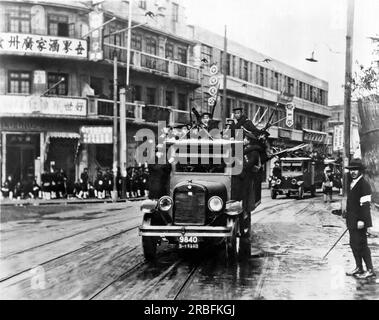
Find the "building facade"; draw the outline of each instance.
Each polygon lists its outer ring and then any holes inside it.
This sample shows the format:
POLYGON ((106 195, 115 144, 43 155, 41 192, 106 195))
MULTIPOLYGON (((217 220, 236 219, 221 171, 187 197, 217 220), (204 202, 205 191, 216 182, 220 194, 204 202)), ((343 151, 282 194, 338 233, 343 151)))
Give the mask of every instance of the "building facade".
MULTIPOLYGON (((279 150, 305 143, 309 143, 309 150, 314 150, 320 153, 327 153, 331 142, 330 138, 327 132, 327 122, 332 110, 328 107, 328 86, 327 82, 258 52, 228 39, 227 43, 226 76, 227 101, 226 112, 230 116, 234 107, 241 107, 245 110, 245 114, 259 127, 264 127, 273 113, 271 120, 272 125, 269 130, 271 143, 275 150, 279 150), (292 123, 287 123, 287 112, 286 107, 290 103, 294 108, 292 114, 292 123)), ((223 59, 224 37, 201 28, 195 27, 195 38, 198 42, 195 48, 194 59, 202 65, 203 93, 198 88, 195 100, 197 107, 209 111, 208 100, 210 94, 204 94, 209 89, 209 65, 217 64, 219 71, 219 91, 221 96, 223 92, 223 59)), ((266 171, 268 177, 271 170, 271 164, 267 164, 266 171)), ((215 110, 214 114, 218 118, 220 110, 215 110)))
MULTIPOLYGON (((210 66, 217 66, 218 92, 222 93, 223 37, 198 27, 186 25, 184 9, 179 0, 132 1, 132 24, 130 50, 127 50, 127 35, 129 2, 113 1, 41 1, 0 1, 0 78, 1 182, 9 175, 20 181, 36 178, 39 182, 42 173, 54 167, 64 169, 72 186, 85 167, 89 167, 90 177, 94 177, 97 168, 113 168, 112 128, 115 91, 118 114, 120 110, 119 91, 126 87, 127 59, 129 51, 129 86, 127 90, 126 123, 126 152, 125 161, 120 169, 135 165, 136 131, 144 127, 155 129, 159 120, 172 124, 190 122, 189 112, 193 106, 200 111, 209 111, 209 104, 211 81, 210 66)), ((229 40, 226 65, 227 113, 231 114, 233 107, 241 106, 258 127, 263 127, 270 119, 273 124, 269 129, 272 146, 278 150, 308 142, 314 150, 324 151, 327 144, 326 122, 331 113, 328 107, 328 83, 239 44, 229 40), (289 102, 293 107, 291 124, 286 123, 289 102)), ((216 103, 215 118, 221 118, 220 103, 216 103)), ((267 175, 271 172, 270 165, 266 169, 267 175)))
MULTIPOLYGON (((78 1, 55 2, 51 1, 1 1, 0 6, 0 96, 1 161, 1 182, 10 174, 17 181, 27 181, 36 177, 39 182, 42 173, 54 167, 64 169, 71 187, 84 168, 89 167, 90 177, 94 177, 97 168, 112 168, 113 159, 112 146, 113 102, 115 87, 118 92, 126 83, 127 52, 126 46, 128 3, 112 1, 97 2, 93 5, 86 5, 78 1)), ((155 128, 158 120, 174 123, 188 122, 189 116, 188 108, 191 92, 200 85, 200 72, 198 68, 190 64, 194 43, 189 35, 193 31, 182 23, 184 8, 170 1, 164 1, 164 7, 158 3, 140 1, 133 3, 131 48, 130 53, 130 85, 128 93, 129 101, 126 106, 126 125, 127 145, 126 166, 136 165, 134 157, 136 145, 134 135, 141 126, 155 128)))

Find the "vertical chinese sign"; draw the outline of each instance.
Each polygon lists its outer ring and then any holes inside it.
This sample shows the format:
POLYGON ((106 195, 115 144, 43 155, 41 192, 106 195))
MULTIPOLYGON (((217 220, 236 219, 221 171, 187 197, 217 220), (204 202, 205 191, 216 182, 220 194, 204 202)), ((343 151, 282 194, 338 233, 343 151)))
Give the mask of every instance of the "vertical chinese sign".
POLYGON ((95 61, 102 60, 103 58, 102 40, 103 36, 103 28, 101 28, 104 22, 104 14, 97 9, 89 13, 89 29, 94 31, 90 32, 90 37, 89 60, 95 61))

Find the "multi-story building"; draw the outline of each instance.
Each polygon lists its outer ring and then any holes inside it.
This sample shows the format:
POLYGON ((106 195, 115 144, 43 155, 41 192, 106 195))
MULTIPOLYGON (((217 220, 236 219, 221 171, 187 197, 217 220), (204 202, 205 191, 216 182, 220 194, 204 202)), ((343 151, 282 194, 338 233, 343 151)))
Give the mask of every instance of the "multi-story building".
MULTIPOLYGON (((0 1, 0 83, 1 181, 5 180, 7 175, 13 175, 15 180, 29 180, 35 177, 39 180, 42 172, 49 170, 53 166, 64 169, 71 184, 77 179, 84 167, 89 167, 90 176, 94 176, 97 167, 112 167, 113 159, 112 145, 113 91, 125 86, 127 59, 126 41, 129 4, 121 1, 94 1, 92 6, 80 1, 0 1), (114 59, 115 55, 117 59, 117 69, 114 75, 114 59)), ((141 126, 155 127, 158 119, 177 124, 188 121, 188 107, 191 92, 200 85, 199 68, 191 65, 194 42, 189 35, 193 30, 183 24, 183 7, 172 1, 165 1, 161 4, 148 1, 132 1, 132 31, 130 57, 130 97, 132 102, 127 104, 126 116, 127 138, 127 167, 135 164, 134 156, 136 144, 134 135, 141 126)))
MULTIPOLYGON (((112 135, 114 92, 118 92, 116 103, 119 109, 118 93, 121 88, 126 86, 127 60, 127 35, 129 2, 105 0, 88 2, 76 1, 0 1, 0 76, 1 182, 10 174, 17 180, 40 179, 41 173, 50 169, 52 165, 65 170, 71 185, 86 166, 93 178, 97 167, 113 167, 112 135)), ((126 166, 135 165, 136 133, 140 127, 156 128, 158 119, 172 124, 189 122, 189 111, 193 106, 202 111, 208 111, 209 67, 216 63, 221 77, 223 61, 223 37, 203 29, 185 24, 184 8, 179 1, 164 0, 158 1, 132 1, 132 25, 129 58, 130 85, 126 110, 126 166)), ((250 118, 259 126, 264 126, 274 111, 270 132, 272 145, 278 149, 290 147, 307 141, 320 150, 325 147, 325 126, 331 110, 327 107, 328 83, 230 40, 227 51, 227 106, 229 115, 235 106, 242 106, 250 118), (293 126, 286 126, 286 104, 289 100, 294 104, 293 126)), ((216 118, 220 118, 219 103, 215 111, 216 118)), ((220 80, 219 92, 223 90, 223 84, 220 80)))
MULTIPOLYGON (((227 115, 231 114, 232 108, 239 106, 244 108, 246 114, 259 127, 264 127, 272 113, 274 114, 270 122, 275 124, 269 129, 272 146, 281 149, 295 146, 305 142, 310 144, 310 148, 319 152, 326 153, 328 144, 327 121, 331 114, 328 104, 328 83, 318 78, 228 39, 227 44, 226 79, 227 99, 227 115), (293 114, 293 123, 290 127, 286 123, 286 105, 289 101, 295 108, 293 114)), ((195 26, 195 38, 198 42, 195 48, 194 60, 203 62, 203 86, 205 93, 209 85, 209 74, 207 65, 217 64, 219 71, 220 95, 223 91, 223 79, 222 81, 224 37, 195 26)), ((208 108, 207 100, 210 96, 199 91, 195 98, 198 107, 208 108)), ((215 115, 219 116, 219 110, 215 110, 215 115)), ((270 165, 266 169, 268 175, 270 171, 270 165)))

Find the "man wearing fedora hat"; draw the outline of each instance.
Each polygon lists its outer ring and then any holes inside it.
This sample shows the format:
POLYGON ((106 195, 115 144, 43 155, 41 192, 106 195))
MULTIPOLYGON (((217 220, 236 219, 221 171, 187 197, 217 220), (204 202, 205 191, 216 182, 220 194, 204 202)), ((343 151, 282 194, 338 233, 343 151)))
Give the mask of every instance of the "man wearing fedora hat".
POLYGON ((356 268, 350 272, 345 273, 349 276, 354 276, 360 279, 365 279, 375 276, 372 263, 371 254, 367 241, 367 228, 372 227, 372 223, 370 211, 371 193, 371 188, 368 182, 364 179, 363 175, 364 166, 360 159, 353 159, 350 163, 350 165, 346 167, 349 171, 351 179, 350 189, 347 194, 346 215, 347 229, 348 227, 350 238, 350 246, 352 250, 356 264, 356 268), (362 259, 364 261, 367 269, 367 272, 363 271, 362 259))

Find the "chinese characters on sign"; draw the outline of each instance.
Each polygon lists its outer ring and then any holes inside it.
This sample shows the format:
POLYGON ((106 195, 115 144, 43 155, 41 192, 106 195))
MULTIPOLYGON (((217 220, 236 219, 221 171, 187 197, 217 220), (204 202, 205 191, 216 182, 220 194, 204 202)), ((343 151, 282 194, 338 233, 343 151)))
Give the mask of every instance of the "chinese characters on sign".
POLYGON ((344 130, 343 125, 336 125, 335 127, 334 125, 333 143, 333 151, 338 151, 343 149, 344 137, 343 139, 344 130))
POLYGON ((319 132, 308 130, 303 129, 304 135, 303 140, 305 141, 312 142, 325 143, 327 138, 327 134, 322 132, 319 132))
POLYGON ((102 34, 103 28, 100 28, 101 26, 104 22, 104 13, 96 10, 89 13, 89 29, 94 30, 91 34, 90 40, 89 59, 93 61, 96 61, 104 59, 103 58, 102 43, 103 39, 102 38, 102 34))
POLYGON ((81 142, 81 143, 88 144, 112 144, 113 142, 113 128, 110 126, 84 126, 80 128, 81 142))
POLYGON ((55 55, 82 58, 87 58, 87 42, 84 40, 51 36, 32 35, 12 33, 0 33, 0 53, 15 52, 37 54, 55 55))
POLYGON ((86 116, 87 112, 87 99, 64 98, 28 96, 1 95, 0 99, 3 108, 0 109, 0 115, 13 114, 40 114, 78 116, 86 116))

